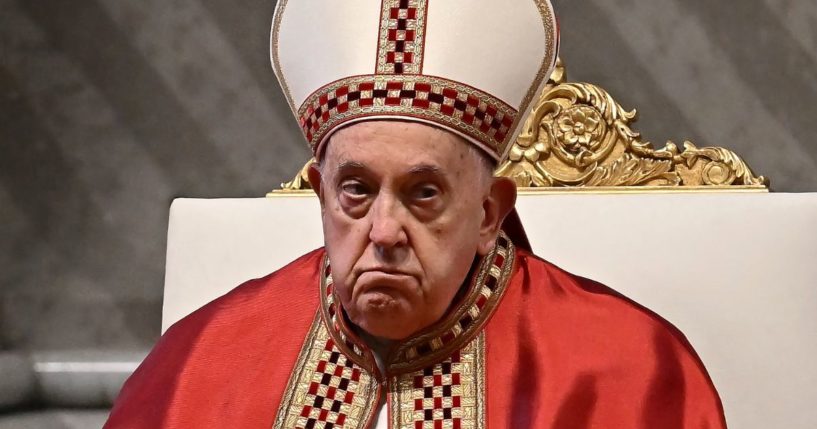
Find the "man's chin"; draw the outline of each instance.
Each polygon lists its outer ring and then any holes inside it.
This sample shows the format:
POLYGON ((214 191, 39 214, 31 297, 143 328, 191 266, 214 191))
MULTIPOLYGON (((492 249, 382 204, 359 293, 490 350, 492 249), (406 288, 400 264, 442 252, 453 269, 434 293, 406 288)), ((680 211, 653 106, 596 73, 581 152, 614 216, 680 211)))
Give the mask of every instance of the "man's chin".
POLYGON ((399 298, 387 293, 376 291, 371 291, 358 298, 357 317, 353 317, 355 323, 371 335, 390 340, 401 340, 410 336, 415 330, 415 321, 410 317, 412 313, 408 304, 399 298))
POLYGON ((406 310, 407 305, 401 297, 392 290, 384 288, 376 288, 366 292, 357 298, 358 308, 364 312, 369 313, 394 313, 406 310))

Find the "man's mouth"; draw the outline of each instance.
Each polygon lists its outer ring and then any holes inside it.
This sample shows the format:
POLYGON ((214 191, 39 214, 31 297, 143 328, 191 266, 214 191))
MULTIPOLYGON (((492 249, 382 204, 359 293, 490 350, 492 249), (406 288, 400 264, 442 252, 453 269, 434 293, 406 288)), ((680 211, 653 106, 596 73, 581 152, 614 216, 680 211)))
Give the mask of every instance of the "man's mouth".
POLYGON ((403 270, 387 267, 375 267, 364 269, 360 271, 360 275, 367 273, 380 273, 390 275, 400 275, 411 276, 411 274, 403 270))
POLYGON ((415 277, 403 271, 382 269, 372 269, 363 271, 358 275, 357 282, 360 288, 359 292, 363 293, 375 291, 385 292, 389 289, 403 289, 408 285, 414 281, 415 277))

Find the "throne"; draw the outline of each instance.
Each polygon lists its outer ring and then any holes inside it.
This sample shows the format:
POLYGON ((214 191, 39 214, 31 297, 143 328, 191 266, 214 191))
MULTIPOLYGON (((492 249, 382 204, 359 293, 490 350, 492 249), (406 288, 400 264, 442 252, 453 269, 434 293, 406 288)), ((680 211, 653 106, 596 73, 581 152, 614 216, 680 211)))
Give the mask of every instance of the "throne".
MULTIPOLYGON (((812 403, 817 396, 816 331, 817 267, 812 257, 817 247, 817 194, 769 193, 769 180, 755 174, 737 154, 724 148, 669 143, 657 150, 632 129, 637 112, 624 109, 608 92, 595 85, 569 82, 560 63, 529 117, 506 162, 498 167, 496 174, 512 178, 519 187, 518 210, 535 253, 569 271, 598 280, 657 312, 682 330, 698 352, 721 395, 730 428, 817 428, 817 411, 812 403)), ((163 330, 183 316, 249 278, 265 275, 322 243, 318 203, 305 180, 308 163, 293 179, 265 198, 204 200, 176 199, 170 213, 163 321, 163 330)))

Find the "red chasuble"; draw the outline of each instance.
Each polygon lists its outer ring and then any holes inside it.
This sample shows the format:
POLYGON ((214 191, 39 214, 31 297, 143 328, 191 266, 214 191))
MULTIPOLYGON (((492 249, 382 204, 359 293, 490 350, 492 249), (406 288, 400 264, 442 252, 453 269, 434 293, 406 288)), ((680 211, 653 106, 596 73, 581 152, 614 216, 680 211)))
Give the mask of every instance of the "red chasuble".
POLYGON ((378 403, 385 400, 391 429, 484 428, 642 428, 646 429, 725 428, 720 399, 699 358, 681 333, 667 321, 601 284, 571 275, 513 245, 503 233, 493 250, 479 261, 460 299, 439 323, 392 348, 384 363, 385 373, 380 372, 369 349, 347 325, 333 291, 330 266, 322 249, 310 253, 265 278, 249 281, 173 325, 122 389, 105 428, 372 428, 378 403))

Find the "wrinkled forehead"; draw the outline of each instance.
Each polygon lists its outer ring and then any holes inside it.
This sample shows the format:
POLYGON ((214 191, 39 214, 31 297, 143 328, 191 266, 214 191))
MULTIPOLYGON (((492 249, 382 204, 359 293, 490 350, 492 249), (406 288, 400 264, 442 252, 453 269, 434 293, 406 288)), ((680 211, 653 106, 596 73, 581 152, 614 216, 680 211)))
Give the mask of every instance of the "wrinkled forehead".
POLYGON ((476 154, 490 167, 494 167, 496 163, 494 157, 468 139, 449 129, 428 124, 391 118, 389 119, 361 121, 344 126, 335 131, 317 155, 317 160, 323 164, 327 156, 344 157, 352 146, 358 153, 362 152, 374 158, 380 158, 398 155, 412 154, 417 157, 446 158, 453 154, 461 156, 469 152, 476 154))

